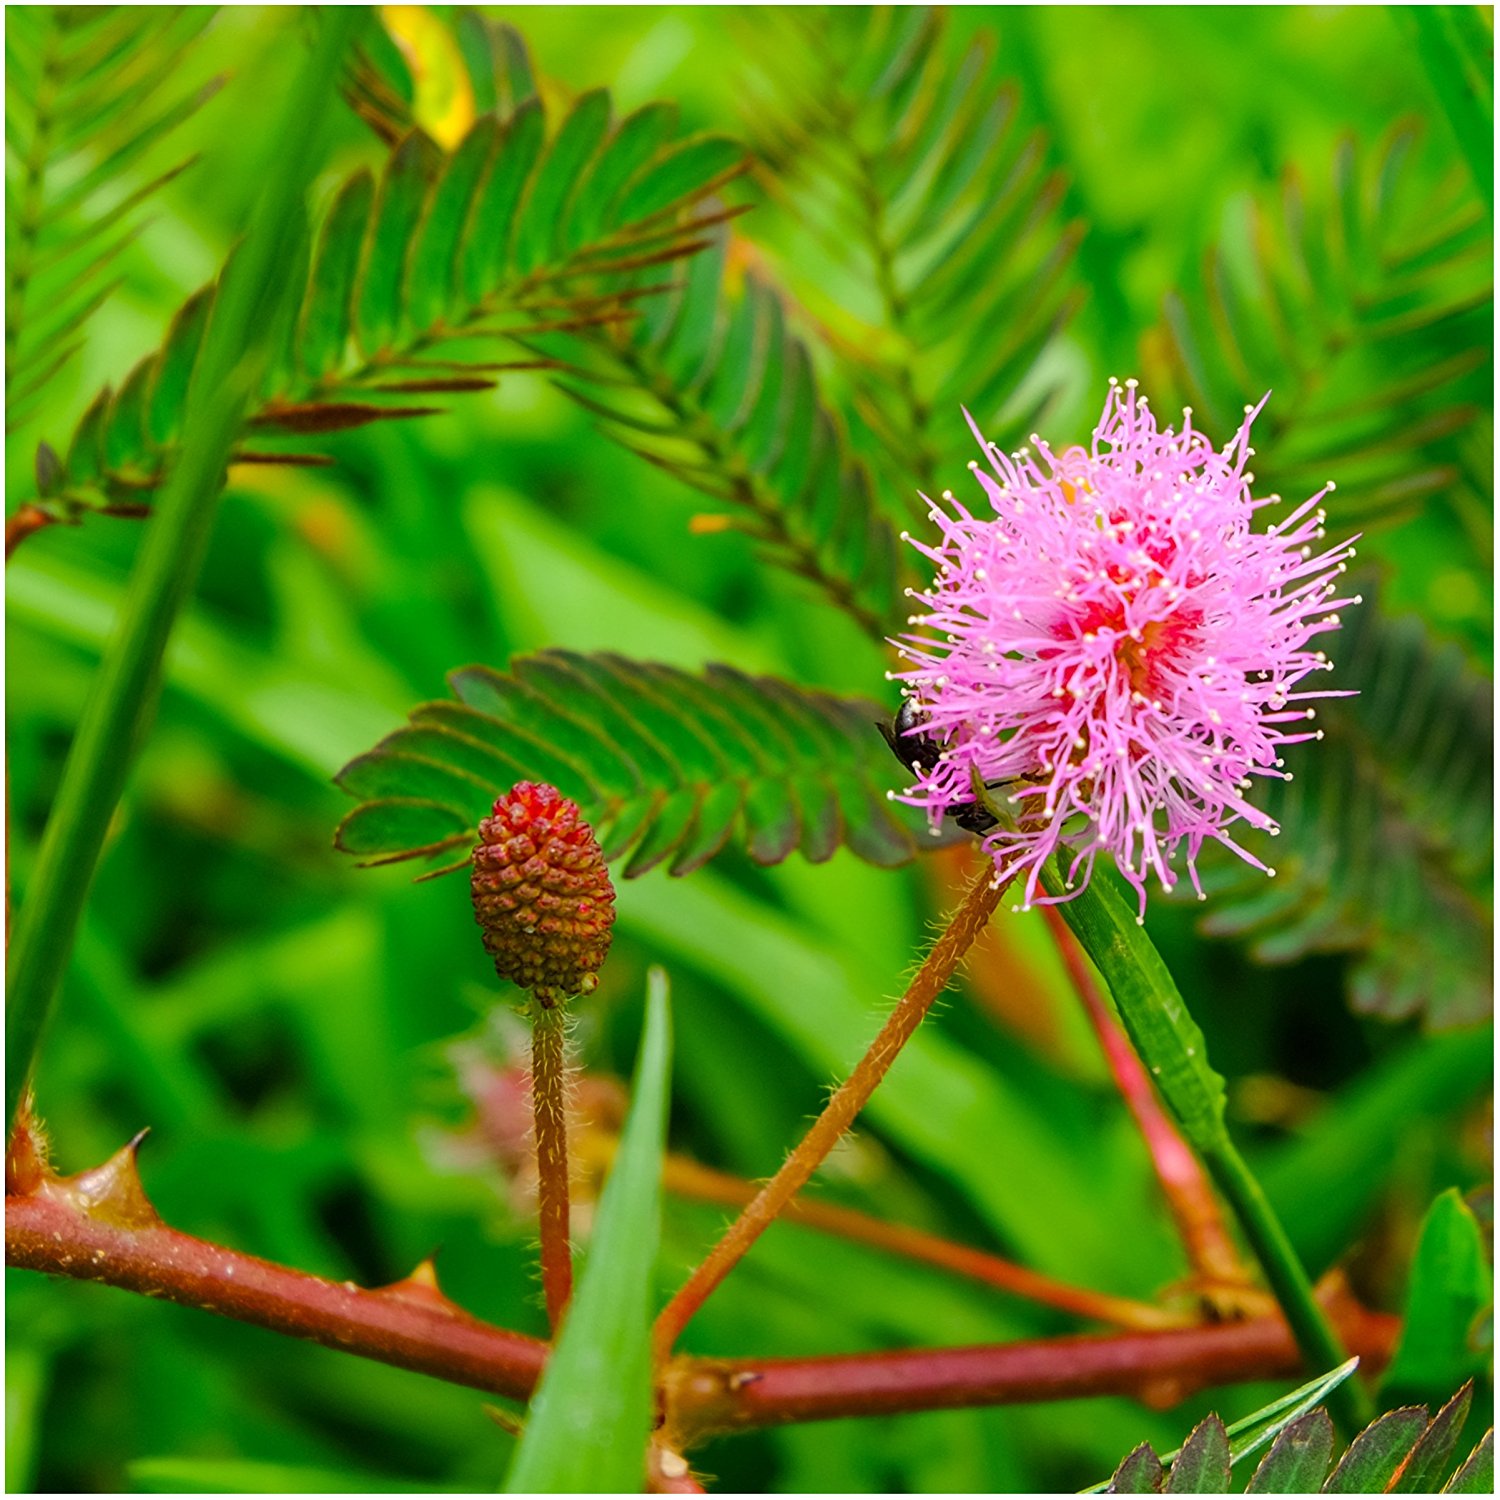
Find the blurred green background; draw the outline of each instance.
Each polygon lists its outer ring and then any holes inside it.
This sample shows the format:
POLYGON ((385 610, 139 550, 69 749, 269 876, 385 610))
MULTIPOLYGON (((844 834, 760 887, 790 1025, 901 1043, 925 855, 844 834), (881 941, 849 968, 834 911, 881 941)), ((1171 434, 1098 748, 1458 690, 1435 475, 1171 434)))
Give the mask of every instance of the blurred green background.
MULTIPOLYGON (((493 1013, 507 1006, 479 945, 461 879, 413 885, 406 869, 356 871, 329 844, 347 804, 331 775, 444 687, 445 670, 548 646, 611 650, 695 668, 711 660, 883 698, 883 653, 735 534, 691 535, 703 498, 626 454, 542 377, 517 376, 422 423, 372 427, 330 440, 331 470, 234 471, 198 596, 173 640, 162 711, 109 840, 36 1083, 63 1170, 93 1165, 149 1123, 143 1170, 152 1198, 173 1225, 338 1279, 394 1281, 437 1245, 446 1291, 480 1316, 542 1332, 530 1225, 472 1144, 472 1110, 455 1077, 455 1043, 476 1038, 502 1055, 493 1013)), ((1427 121, 1413 170, 1423 184, 1462 178, 1458 150, 1414 47, 1387 8, 1042 8, 955 11, 953 36, 994 32, 996 65, 1069 180, 1066 213, 1089 224, 1077 270, 1089 299, 1047 357, 1063 382, 1047 418, 1054 443, 1085 436, 1109 374, 1129 375, 1164 299, 1290 166, 1321 182, 1346 131, 1371 145, 1404 114, 1427 121)), ((295 1488, 340 1472, 353 1488, 495 1487, 513 1446, 473 1393, 118 1292, 8 1271, 7 1479, 10 1489, 295 1488)), ((1185 1273, 1143 1149, 1110 1083, 1038 918, 1006 915, 980 993, 959 992, 897 1067, 889 1091, 824 1177, 829 1195, 1112 1291, 1148 1298, 1185 1273)), ((659 870, 621 887, 616 949, 577 1032, 586 1067, 626 1075, 639 1031, 647 964, 671 970, 677 1024, 673 1148, 749 1178, 767 1176, 898 993, 945 898, 929 870, 877 871, 846 854, 762 870, 735 853, 681 882, 659 870)), ((1399 1308, 1416 1224, 1438 1190, 1481 1187, 1490 1176, 1487 1030, 1441 1034, 1350 1014, 1340 953, 1269 967, 1196 930, 1197 912, 1155 901, 1150 928, 1204 1028, 1240 1131, 1315 1271, 1362 1238, 1353 1274, 1371 1301, 1399 1308)), ((725 1490, 1068 1490, 1100 1478, 1143 1437, 1170 1448, 1209 1406, 1238 1415, 1269 1394, 1261 1387, 1202 1394, 1168 1414, 1116 1400, 822 1425, 721 1441, 698 1458, 725 1490)), ((262 99, 291 73, 304 37, 295 11, 223 11, 192 54, 191 68, 232 77, 177 139, 204 159, 165 190, 81 356, 7 448, 7 495, 25 499, 36 439, 60 444, 95 390, 156 344, 178 304, 219 267, 262 99)), ((705 1353, 785 1354, 996 1340, 1067 1331, 1066 1319, 799 1228, 776 1228, 690 1329, 686 1347, 705 1353)), ((97 518, 32 537, 7 569, 12 882, 20 899, 65 752, 139 538, 137 522, 97 518)), ((748 10, 554 7, 506 11, 558 98, 606 84, 621 113, 657 97, 679 101, 687 125, 757 139, 738 81, 769 18, 748 10)), ((1436 498, 1365 545, 1385 571, 1383 600, 1489 671, 1492 591, 1483 528, 1436 498)), ((669 1201, 661 1284, 670 1291, 715 1235, 721 1212, 669 1201)), ((796 214, 771 201, 740 222, 778 277, 807 275, 796 214)), ((382 149, 349 113, 321 192, 382 149)), ((859 305, 860 288, 820 279, 796 288, 815 311, 859 305)))

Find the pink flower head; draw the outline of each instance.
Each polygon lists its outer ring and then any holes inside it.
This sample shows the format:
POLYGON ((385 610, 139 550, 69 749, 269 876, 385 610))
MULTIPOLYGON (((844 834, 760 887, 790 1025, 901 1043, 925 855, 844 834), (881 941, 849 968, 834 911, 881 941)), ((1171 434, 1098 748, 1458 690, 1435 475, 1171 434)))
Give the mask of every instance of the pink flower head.
POLYGON ((1349 542, 1323 548, 1326 487, 1262 532, 1251 529, 1254 513, 1281 497, 1252 498, 1250 430, 1257 406, 1221 452, 1193 427, 1187 410, 1180 431, 1159 428, 1135 382, 1112 382, 1091 446, 1055 454, 1039 437, 1012 457, 978 437, 997 477, 972 464, 995 514, 977 518, 946 492, 952 513, 927 501, 943 540, 934 548, 912 540, 937 572, 910 623, 923 629, 896 642, 910 669, 897 673, 926 753, 912 757, 916 779, 901 799, 927 809, 933 824, 975 799, 974 778, 987 784, 989 801, 1009 814, 983 841, 1001 880, 1025 873, 1023 907, 1037 901, 1041 866, 1063 842, 1076 850, 1063 874, 1070 891, 1086 886, 1099 853, 1106 850, 1138 893, 1143 921, 1148 873, 1171 890, 1180 847, 1201 900, 1195 858, 1208 837, 1273 875, 1226 831, 1239 820, 1276 834, 1278 828, 1246 798, 1256 775, 1286 779, 1280 749, 1323 731, 1287 732, 1315 717, 1304 700, 1343 694, 1293 690, 1331 662, 1310 643, 1339 624, 1336 580, 1354 551, 1349 542))

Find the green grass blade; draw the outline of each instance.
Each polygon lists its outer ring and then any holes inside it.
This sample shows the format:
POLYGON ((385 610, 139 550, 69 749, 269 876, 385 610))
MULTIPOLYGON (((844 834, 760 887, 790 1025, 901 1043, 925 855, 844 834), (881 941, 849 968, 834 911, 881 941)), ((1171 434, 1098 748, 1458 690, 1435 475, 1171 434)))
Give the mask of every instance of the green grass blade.
POLYGON ((505 1486, 508 1493, 635 1493, 642 1487, 645 1451, 652 1421, 650 1350, 651 1291, 658 1244, 661 1159, 664 1146, 671 1044, 667 978, 661 969, 652 969, 649 979, 646 1023, 632 1090, 632 1106, 615 1163, 602 1196, 590 1251, 558 1343, 531 1406, 526 1428, 505 1486))
POLYGON ((245 239, 227 273, 190 393, 183 452, 142 543, 118 633, 109 648, 74 739, 8 955, 6 1030, 6 1120, 12 1118, 32 1064, 51 1002, 69 957, 80 914, 109 823, 122 793, 133 757, 153 717, 160 690, 161 660, 178 613, 195 584, 205 551, 230 449, 270 349, 278 306, 285 306, 284 260, 304 214, 303 196, 322 158, 318 147, 337 102, 336 69, 363 11, 334 9, 324 13, 322 35, 266 139, 265 168, 250 179, 264 184, 245 239))

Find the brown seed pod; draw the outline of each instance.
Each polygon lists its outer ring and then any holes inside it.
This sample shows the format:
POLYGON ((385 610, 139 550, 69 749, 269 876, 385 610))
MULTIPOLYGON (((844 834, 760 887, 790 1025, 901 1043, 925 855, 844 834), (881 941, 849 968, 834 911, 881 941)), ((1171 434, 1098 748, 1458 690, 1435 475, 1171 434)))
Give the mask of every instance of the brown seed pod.
POLYGON ((615 915, 615 894, 599 844, 576 804, 548 784, 521 782, 496 801, 491 815, 480 823, 481 841, 474 853, 470 888, 477 920, 498 974, 531 991, 541 1006, 549 1008, 597 987, 597 973, 608 952, 615 915))

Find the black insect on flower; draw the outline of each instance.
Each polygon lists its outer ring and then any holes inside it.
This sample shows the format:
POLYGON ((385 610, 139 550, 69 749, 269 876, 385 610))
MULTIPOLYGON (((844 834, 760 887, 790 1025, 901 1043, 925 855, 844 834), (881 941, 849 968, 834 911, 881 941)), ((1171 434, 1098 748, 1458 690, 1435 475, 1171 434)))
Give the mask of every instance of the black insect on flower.
MULTIPOLYGON (((893 720, 875 721, 883 737, 900 763, 918 776, 930 774, 936 765, 942 748, 936 739, 922 728, 927 718, 911 699, 904 699, 893 720)), ((977 835, 986 834, 997 825, 997 820, 988 810, 976 802, 971 801, 950 807, 949 812, 958 828, 977 835)))

